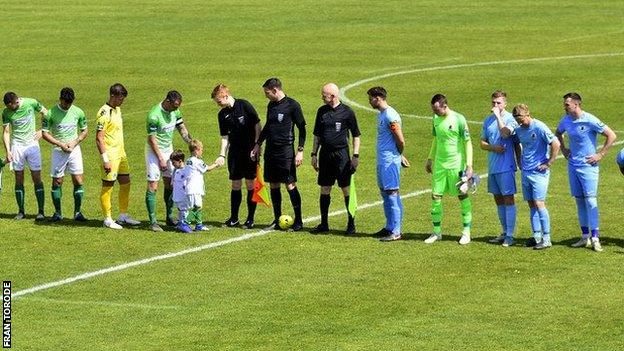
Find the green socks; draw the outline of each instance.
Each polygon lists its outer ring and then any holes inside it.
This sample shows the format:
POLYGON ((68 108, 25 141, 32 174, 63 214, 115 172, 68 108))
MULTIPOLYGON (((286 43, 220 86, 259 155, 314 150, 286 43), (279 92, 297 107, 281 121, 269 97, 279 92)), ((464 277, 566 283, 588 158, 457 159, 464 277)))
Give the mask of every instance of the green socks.
POLYGON ((74 198, 74 214, 81 212, 81 206, 84 193, 83 185, 76 185, 78 186, 74 186, 74 190, 73 194, 74 198))
POLYGON ((472 217, 472 207, 470 198, 466 198, 462 200, 460 200, 461 209, 461 213, 463 226, 465 229, 471 227, 472 217))
POLYGON ((431 213, 433 225, 433 233, 437 235, 441 234, 441 224, 443 211, 442 210, 442 200, 440 199, 432 199, 431 208, 431 213))
POLYGON ((171 188, 166 188, 165 186, 163 193, 163 197, 165 202, 166 210, 166 219, 173 218, 173 202, 172 197, 173 189, 171 188))
POLYGON ((22 185, 15 185, 15 196, 18 207, 18 212, 23 214, 25 213, 24 206, 24 200, 25 196, 24 191, 24 186, 22 185))
POLYGON ((51 195, 55 210, 55 214, 62 215, 61 208, 62 189, 60 185, 52 185, 51 195))
POLYGON ((193 214, 197 225, 201 225, 203 224, 202 213, 202 208, 195 207, 191 210, 193 214))
POLYGON ((153 192, 148 190, 147 192, 146 190, 146 198, 145 196, 146 205, 150 222, 152 224, 156 223, 156 192, 153 192))
POLYGON ((40 184, 35 184, 35 191, 38 207, 38 213, 40 214, 44 214, 45 192, 43 183, 38 183, 40 184))

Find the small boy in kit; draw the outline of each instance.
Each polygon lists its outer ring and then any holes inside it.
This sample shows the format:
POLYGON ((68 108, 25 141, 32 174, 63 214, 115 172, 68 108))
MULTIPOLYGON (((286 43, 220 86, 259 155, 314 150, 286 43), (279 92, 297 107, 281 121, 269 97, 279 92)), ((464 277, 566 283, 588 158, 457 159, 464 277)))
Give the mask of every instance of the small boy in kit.
POLYGON ((173 194, 173 201, 179 209, 179 221, 177 229, 188 234, 192 231, 187 219, 189 212, 196 222, 195 231, 204 231, 210 229, 203 225, 201 208, 202 210, 204 191, 204 181, 203 174, 218 167, 216 164, 206 165, 201 158, 203 151, 203 144, 198 140, 194 139, 189 144, 189 150, 191 154, 185 164, 184 159, 184 155, 181 150, 177 150, 171 154, 171 160, 174 167, 174 172, 172 176, 173 194))

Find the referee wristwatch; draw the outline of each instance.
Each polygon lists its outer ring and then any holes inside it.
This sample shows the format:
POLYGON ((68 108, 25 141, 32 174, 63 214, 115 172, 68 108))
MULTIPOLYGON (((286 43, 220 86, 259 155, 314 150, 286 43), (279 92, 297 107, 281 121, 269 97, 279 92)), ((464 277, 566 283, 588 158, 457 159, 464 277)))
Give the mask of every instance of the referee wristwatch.
POLYGON ((302 146, 298 146, 297 149, 298 152, 303 152, 304 151, 304 147, 302 146))

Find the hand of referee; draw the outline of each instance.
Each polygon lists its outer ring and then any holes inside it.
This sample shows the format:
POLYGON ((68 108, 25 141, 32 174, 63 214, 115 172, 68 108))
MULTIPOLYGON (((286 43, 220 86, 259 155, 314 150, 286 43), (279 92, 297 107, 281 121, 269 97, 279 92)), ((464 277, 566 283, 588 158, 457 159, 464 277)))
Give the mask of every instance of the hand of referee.
POLYGON ((250 153, 250 157, 253 161, 257 161, 260 153, 260 146, 256 144, 253 149, 252 149, 250 153))
POLYGON ((312 156, 311 157, 311 164, 315 171, 318 172, 319 169, 318 164, 318 159, 316 155, 312 156))
POLYGON ((295 163, 296 167, 299 167, 303 162, 303 151, 298 151, 295 157, 295 163))
POLYGON ((351 160, 351 169, 355 172, 359 164, 359 157, 352 157, 351 160))

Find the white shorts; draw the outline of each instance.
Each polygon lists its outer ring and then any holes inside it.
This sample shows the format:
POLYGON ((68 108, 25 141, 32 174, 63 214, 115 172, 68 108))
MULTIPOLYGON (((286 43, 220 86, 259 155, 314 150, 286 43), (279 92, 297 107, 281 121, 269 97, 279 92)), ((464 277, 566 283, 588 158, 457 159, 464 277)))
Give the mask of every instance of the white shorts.
POLYGON ((187 210, 195 208, 202 208, 203 200, 203 196, 198 194, 194 194, 196 195, 187 195, 186 198, 180 201, 174 201, 174 202, 176 206, 179 210, 187 210))
POLYGON ((171 178, 174 166, 169 158, 173 151, 169 150, 161 151, 162 155, 167 161, 167 170, 163 171, 160 170, 159 161, 157 156, 153 152, 149 146, 147 146, 145 159, 146 161, 146 165, 147 181, 159 181, 161 177, 171 178))
POLYGON ((51 160, 52 158, 50 175, 54 178, 62 178, 65 174, 65 170, 68 170, 69 174, 74 175, 79 175, 83 174, 83 160, 80 145, 77 145, 70 154, 56 148, 52 149, 51 160))
POLYGON ((11 164, 11 169, 15 171, 23 171, 26 165, 32 171, 41 171, 41 154, 40 147, 38 142, 34 142, 28 145, 20 145, 14 144, 11 148, 11 152, 13 156, 13 161, 11 164))
POLYGON ((195 207, 198 208, 202 208, 203 202, 203 196, 198 194, 194 194, 190 195, 187 195, 189 207, 191 209, 195 207))

